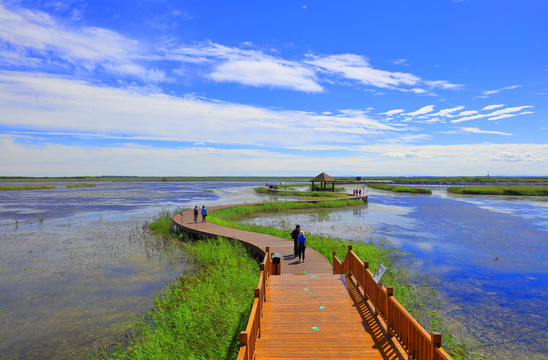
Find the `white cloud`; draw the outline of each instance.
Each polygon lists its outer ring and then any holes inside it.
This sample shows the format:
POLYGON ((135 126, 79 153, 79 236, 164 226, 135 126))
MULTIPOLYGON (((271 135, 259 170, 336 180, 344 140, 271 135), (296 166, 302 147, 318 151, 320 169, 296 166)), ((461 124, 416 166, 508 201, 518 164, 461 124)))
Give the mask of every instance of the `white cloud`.
POLYGON ((427 105, 413 112, 407 114, 408 116, 412 116, 412 117, 429 113, 433 111, 434 105, 427 105))
POLYGON ((452 117, 456 117, 467 116, 473 115, 478 113, 478 111, 474 110, 470 110, 468 111, 464 111, 458 114, 454 115, 450 116, 452 117))
POLYGON ((379 113, 378 115, 382 115, 393 116, 404 112, 406 110, 400 109, 395 109, 383 113, 379 113))
POLYGON ((439 112, 433 114, 429 114, 429 116, 444 116, 442 117, 450 116, 451 113, 464 109, 464 106, 457 106, 457 107, 440 110, 439 112))
POLYGON ((218 65, 210 75, 212 79, 219 82, 224 81, 235 82, 247 85, 256 86, 268 86, 292 89, 307 92, 322 92, 323 88, 317 83, 315 73, 309 69, 299 66, 286 63, 288 62, 268 60, 256 61, 239 60, 237 61, 231 61, 218 65))
POLYGON ((280 146, 298 141, 302 143, 326 142, 357 142, 360 134, 373 134, 391 131, 401 131, 401 127, 389 126, 367 116, 366 112, 358 110, 345 110, 333 115, 320 114, 294 111, 279 111, 263 108, 190 97, 175 97, 156 92, 118 89, 94 86, 81 81, 73 81, 42 74, 27 74, 0 71, 0 107, 2 111, 1 125, 17 128, 31 128, 50 132, 110 134, 128 137, 147 137, 161 140, 218 143, 230 142, 272 144, 280 146))
POLYGON ((513 85, 511 86, 503 87, 503 88, 492 90, 483 91, 483 96, 487 96, 499 93, 499 92, 507 90, 510 90, 522 87, 522 85, 513 85))
POLYGON ((514 113, 522 110, 523 109, 533 107, 531 106, 518 106, 520 107, 515 107, 498 110, 488 114, 479 114, 470 116, 466 116, 458 119, 451 120, 452 123, 458 123, 487 117, 491 120, 495 120, 513 116, 526 114, 530 114, 532 112, 523 112, 518 114, 506 115, 501 117, 501 115, 514 113))
POLYGON ((312 65, 331 75, 337 75, 347 79, 355 80, 363 84, 363 85, 405 91, 412 91, 416 93, 424 93, 427 91, 413 86, 421 84, 425 84, 431 88, 456 89, 460 86, 452 84, 445 81, 424 81, 417 76, 409 73, 397 72, 392 72, 375 69, 371 66, 367 58, 356 54, 339 54, 337 55, 321 56, 309 55, 309 59, 304 62, 308 64, 312 65), (411 89, 407 89, 407 87, 412 87, 411 89))
POLYGON ((11 10, 0 3, 0 38, 10 45, 15 50, 9 51, 4 50, 0 54, 0 60, 11 64, 16 63, 36 68, 41 67, 47 68, 58 63, 58 67, 66 67, 66 64, 89 71, 99 68, 111 70, 119 74, 124 74, 138 77, 146 81, 162 81, 167 80, 162 71, 155 69, 149 69, 141 63, 145 56, 139 43, 116 32, 101 28, 95 27, 73 28, 43 12, 20 9, 11 10))
POLYGON ((481 130, 477 128, 473 127, 462 127, 461 130, 466 131, 464 132, 483 134, 492 134, 509 136, 513 135, 513 134, 502 132, 495 131, 481 130))
POLYGON ((480 110, 483 110, 481 111, 486 110, 490 110, 502 107, 505 105, 503 104, 497 104, 495 105, 490 105, 486 106, 480 110))

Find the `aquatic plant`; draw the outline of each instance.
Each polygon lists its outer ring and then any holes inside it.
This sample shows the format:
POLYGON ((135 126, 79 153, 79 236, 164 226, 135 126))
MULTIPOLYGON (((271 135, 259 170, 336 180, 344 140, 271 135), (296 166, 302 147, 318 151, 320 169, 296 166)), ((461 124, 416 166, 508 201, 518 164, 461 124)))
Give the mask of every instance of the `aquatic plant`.
POLYGON ((469 186, 471 187, 451 187, 447 188, 447 192, 452 193, 458 194, 481 195, 497 195, 520 196, 548 196, 548 186, 473 186, 475 187, 469 186))

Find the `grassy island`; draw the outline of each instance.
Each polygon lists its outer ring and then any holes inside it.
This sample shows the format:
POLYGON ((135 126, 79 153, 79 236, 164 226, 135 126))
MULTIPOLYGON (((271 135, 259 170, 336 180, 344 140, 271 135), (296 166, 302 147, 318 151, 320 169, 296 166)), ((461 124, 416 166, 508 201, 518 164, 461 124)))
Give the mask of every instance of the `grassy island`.
POLYGON ((28 190, 36 190, 49 189, 53 189, 57 188, 55 186, 35 185, 1 185, 0 187, 0 191, 7 191, 28 190))
POLYGON ((66 185, 66 188, 83 188, 94 187, 98 186, 95 184, 91 184, 92 183, 88 184, 82 184, 70 185, 66 185))
POLYGON ((271 191, 264 187, 256 187, 254 190, 258 193, 263 193, 265 194, 270 193, 270 194, 274 193, 280 196, 310 197, 329 198, 339 198, 346 197, 348 194, 333 192, 306 191, 282 190, 284 191, 271 191))
POLYGON ((422 188, 411 187, 407 186, 390 185, 379 183, 367 183, 367 186, 377 189, 395 192, 411 193, 422 194, 432 194, 431 190, 422 188))
POLYGON ((548 186, 476 186, 472 187, 450 187, 446 190, 450 193, 459 194, 482 195, 498 195, 521 196, 548 196, 548 186))

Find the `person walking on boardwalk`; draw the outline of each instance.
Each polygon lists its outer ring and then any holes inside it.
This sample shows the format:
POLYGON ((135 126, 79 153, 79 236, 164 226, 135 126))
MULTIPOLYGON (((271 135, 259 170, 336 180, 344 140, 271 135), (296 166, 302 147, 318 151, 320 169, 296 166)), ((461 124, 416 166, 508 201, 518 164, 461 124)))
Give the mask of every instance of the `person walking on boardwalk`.
POLYGON ((194 210, 193 208, 194 222, 197 223, 198 217, 198 212, 199 214, 198 207, 199 206, 195 206, 194 210))
POLYGON ((201 212, 202 218, 202 223, 205 223, 206 222, 207 212, 207 208, 206 210, 205 206, 202 206, 201 212))
POLYGON ((297 238, 299 237, 300 233, 300 225, 297 224, 295 228, 291 233, 291 238, 293 239, 294 243, 294 256, 296 259, 298 252, 298 245, 297 238))
POLYGON ((297 237, 298 246, 298 250, 299 262, 301 262, 301 258, 302 256, 302 261, 303 263, 305 259, 306 239, 306 238, 303 231, 300 231, 300 234, 298 238, 297 237))

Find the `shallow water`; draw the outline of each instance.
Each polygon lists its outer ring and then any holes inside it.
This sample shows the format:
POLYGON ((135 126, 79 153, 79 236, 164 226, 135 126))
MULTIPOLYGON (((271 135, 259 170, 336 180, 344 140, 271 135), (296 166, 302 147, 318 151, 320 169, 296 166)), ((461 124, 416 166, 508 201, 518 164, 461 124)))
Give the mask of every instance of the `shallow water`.
POLYGON ((100 183, 94 188, 65 188, 66 183, 53 182, 58 189, 0 192, 0 359, 84 359, 99 347, 107 347, 124 334, 123 322, 130 316, 147 310, 152 304, 154 294, 189 268, 182 250, 176 246, 165 247, 143 231, 144 222, 151 219, 162 209, 237 202, 252 202, 258 199, 250 186, 259 185, 247 182, 131 183, 100 183))
POLYGON ((432 196, 399 194, 369 190, 369 203, 361 209, 328 211, 280 216, 259 217, 247 221, 263 225, 289 228, 298 222, 305 232, 358 240, 384 239, 416 256, 415 270, 422 274, 435 275, 441 280, 438 289, 443 298, 442 307, 450 318, 461 324, 456 331, 478 341, 473 347, 490 359, 548 359, 548 200, 539 198, 519 198, 450 196, 438 187, 432 196))

